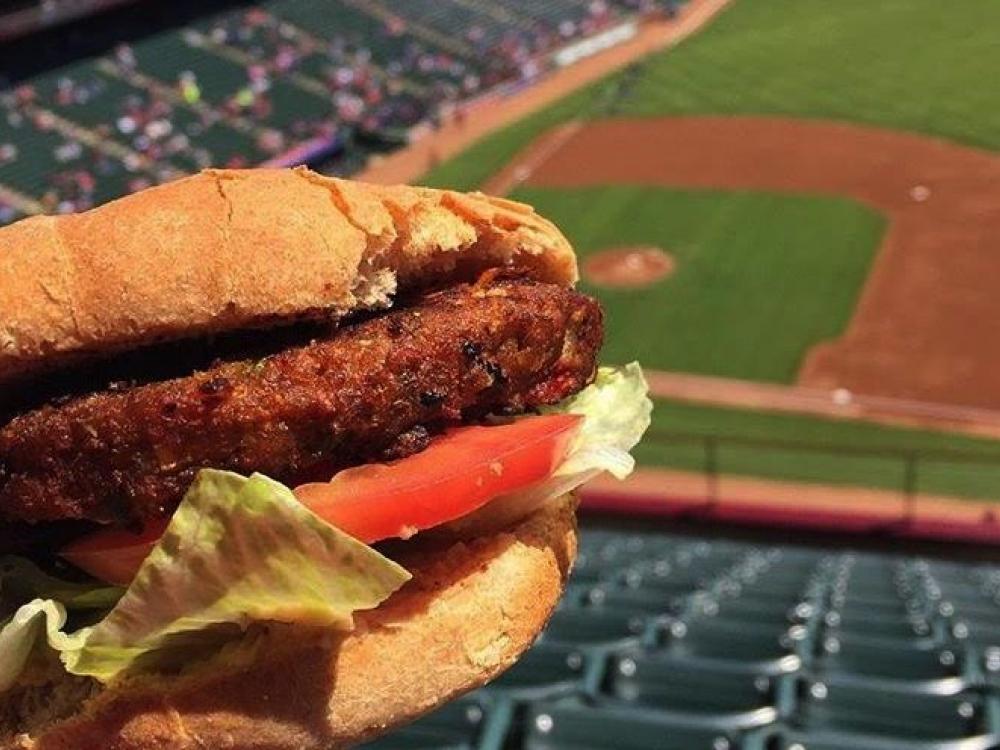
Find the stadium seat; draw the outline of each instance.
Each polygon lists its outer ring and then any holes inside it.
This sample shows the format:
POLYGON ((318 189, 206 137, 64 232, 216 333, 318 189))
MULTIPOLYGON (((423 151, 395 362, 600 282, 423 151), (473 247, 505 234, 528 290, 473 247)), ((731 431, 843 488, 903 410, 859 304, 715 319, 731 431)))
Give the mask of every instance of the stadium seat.
MULTIPOLYGON (((966 620, 974 627, 961 639, 952 630, 960 618, 940 615, 924 604, 909 605, 934 587, 918 561, 882 556, 867 557, 721 540, 695 540, 667 535, 623 533, 600 529, 583 535, 584 570, 605 572, 599 583, 575 581, 545 634, 516 666, 472 699, 486 718, 470 726, 459 708, 433 716, 402 732, 400 744, 377 744, 377 748, 473 748, 477 750, 699 750, 984 750, 1000 748, 1000 649, 977 646, 995 640, 990 617, 966 620), (633 622, 650 622, 647 643, 637 645, 633 622), (878 576, 876 583, 855 588, 860 558, 862 573, 878 576)), ((948 574, 984 586, 993 573, 972 565, 956 565, 948 574)))
POLYGON ((755 626, 716 621, 712 618, 700 618, 688 623, 676 621, 662 627, 660 631, 660 639, 668 653, 683 658, 726 663, 756 674, 774 675, 795 671, 803 664, 799 653, 800 645, 796 638, 798 634, 780 628, 755 626))
POLYGON ((680 718, 696 717, 721 729, 733 731, 770 723, 777 718, 774 679, 750 673, 740 668, 688 660, 661 653, 635 650, 619 653, 609 659, 598 700, 603 705, 653 710, 680 718))
POLYGON ((787 601, 763 599, 751 594, 747 594, 738 598, 717 602, 717 617, 722 621, 739 622, 761 627, 786 628, 807 618, 802 615, 814 614, 814 608, 797 606, 803 603, 793 598, 787 601))
POLYGON ((558 610, 552 617, 542 638, 543 643, 556 643, 595 646, 620 646, 639 643, 647 633, 649 618, 640 614, 630 614, 591 609, 558 610))
POLYGON ((472 750, 477 747, 478 738, 487 710, 485 706, 474 698, 464 698, 453 702, 423 718, 388 736, 362 745, 365 750, 472 750))
POLYGON ((525 750, 735 750, 736 746, 731 736, 710 725, 695 721, 685 721, 624 710, 600 709, 575 701, 561 703, 535 705, 528 710, 524 719, 521 742, 510 745, 525 750))
POLYGON ((943 648, 918 648, 875 639, 857 637, 825 639, 821 651, 812 668, 815 674, 822 677, 835 677, 845 681, 854 678, 878 681, 888 689, 907 687, 912 690, 942 695, 954 695, 966 688, 968 684, 964 651, 943 648))
POLYGON ((772 734, 754 744, 744 743, 744 750, 995 750, 994 738, 970 738, 954 742, 950 741, 915 741, 910 738, 897 739, 866 735, 830 732, 796 732, 789 729, 772 734))
POLYGON ((521 700, 550 699, 579 693, 584 690, 588 667, 595 663, 582 649, 560 644, 537 643, 509 670, 485 689, 486 694, 521 700))
POLYGON ((972 644, 982 649, 1000 648, 1000 608, 997 615, 991 620, 977 618, 973 619, 958 619, 950 625, 949 632, 956 642, 972 644))
POLYGON ((922 741, 956 740, 992 736, 998 727, 993 726, 996 717, 988 714, 983 697, 973 692, 965 692, 954 695, 934 695, 906 689, 888 689, 881 685, 862 681, 841 682, 836 680, 820 681, 801 679, 797 687, 798 704, 793 721, 796 729, 812 733, 818 732, 884 736, 922 741))
POLYGON ((655 590, 622 588, 614 586, 600 585, 587 588, 581 600, 582 605, 598 610, 605 610, 632 615, 644 615, 650 617, 664 617, 678 612, 689 590, 685 585, 675 592, 665 591, 659 588, 655 590))

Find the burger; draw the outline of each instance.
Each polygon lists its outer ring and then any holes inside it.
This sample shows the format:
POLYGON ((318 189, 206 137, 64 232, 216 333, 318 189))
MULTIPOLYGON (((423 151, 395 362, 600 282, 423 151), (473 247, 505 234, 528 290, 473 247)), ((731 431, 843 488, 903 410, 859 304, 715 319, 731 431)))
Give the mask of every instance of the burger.
POLYGON ((576 551, 573 489, 602 470, 625 477, 651 409, 639 367, 599 368, 603 315, 597 301, 575 291, 576 257, 560 232, 525 205, 477 194, 354 183, 299 170, 205 171, 77 215, 29 218, 0 230, 0 748, 147 750, 201 748, 287 749, 344 747, 379 734, 497 676, 533 642, 558 601, 576 551))

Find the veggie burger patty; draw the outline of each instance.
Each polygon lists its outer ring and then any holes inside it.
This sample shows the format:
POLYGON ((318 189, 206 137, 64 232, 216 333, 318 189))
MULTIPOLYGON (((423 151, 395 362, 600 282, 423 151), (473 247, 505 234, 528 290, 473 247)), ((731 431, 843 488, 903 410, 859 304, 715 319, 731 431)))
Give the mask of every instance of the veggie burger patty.
POLYGON ((582 389, 593 377, 602 336, 602 314, 597 302, 570 289, 489 271, 474 284, 462 284, 427 293, 401 308, 338 328, 330 336, 259 359, 218 364, 185 377, 128 387, 114 387, 60 404, 50 404, 16 416, 0 429, 0 519, 30 523, 73 518, 138 529, 147 520, 170 515, 199 470, 205 467, 266 474, 282 482, 294 482, 370 461, 398 458, 424 449, 431 435, 451 425, 493 413, 517 413, 560 401, 582 389))

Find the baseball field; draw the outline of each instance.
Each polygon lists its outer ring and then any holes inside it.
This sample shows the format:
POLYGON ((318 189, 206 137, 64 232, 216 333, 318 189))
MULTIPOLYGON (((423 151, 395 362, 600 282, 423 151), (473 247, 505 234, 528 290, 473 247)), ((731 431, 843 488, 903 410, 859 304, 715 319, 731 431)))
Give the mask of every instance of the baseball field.
POLYGON ((509 162, 531 139, 556 124, 577 117, 597 117, 608 112, 636 116, 711 114, 788 116, 845 121, 931 135, 990 150, 1000 149, 1000 102, 986 82, 992 78, 1000 61, 994 33, 1000 21, 1000 5, 982 0, 957 0, 946 4, 933 0, 887 0, 877 3, 854 0, 735 0, 711 23, 677 47, 647 57, 641 64, 609 77, 492 136, 460 156, 442 164, 428 175, 430 183, 469 188, 478 186, 509 162))
MULTIPOLYGON (((1000 25, 1000 4, 969 0, 943 4, 935 0, 735 0, 680 45, 654 53, 487 136, 424 177, 431 184, 508 193, 552 217, 568 233, 584 260, 584 286, 602 299, 608 312, 608 361, 640 360, 647 368, 850 392, 992 411, 1000 407, 1000 347, 986 344, 1000 332, 1000 269, 995 262, 995 237, 1000 236, 1000 104, 986 83, 1000 64, 994 29, 1000 25), (586 271, 606 254, 637 248, 661 254, 670 269, 649 282, 617 287, 586 271)), ((932 419, 923 430, 799 415, 711 406, 702 401, 662 400, 656 416, 657 430, 888 448, 964 450, 1000 457, 1000 442, 939 431, 932 419)), ((722 471, 775 478, 879 487, 898 487, 905 466, 889 459, 847 460, 842 456, 771 450, 767 455, 733 448, 723 458, 722 471)), ((1000 497, 1000 469, 938 465, 923 472, 920 491, 975 497, 1000 497)), ((695 450, 645 450, 643 462, 688 469, 702 461, 695 450)))

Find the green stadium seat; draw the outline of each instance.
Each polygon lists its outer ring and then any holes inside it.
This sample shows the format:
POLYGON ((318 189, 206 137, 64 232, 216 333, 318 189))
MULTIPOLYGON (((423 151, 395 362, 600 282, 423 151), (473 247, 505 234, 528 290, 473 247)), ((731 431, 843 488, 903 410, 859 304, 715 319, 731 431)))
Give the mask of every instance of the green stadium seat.
POLYGON ((823 645, 823 654, 814 661, 813 670, 818 676, 845 680, 851 677, 879 681, 888 689, 907 687, 912 690, 943 695, 957 694, 968 686, 967 666, 964 652, 945 648, 917 648, 874 639, 850 638, 826 638, 823 645))
POLYGON ((584 689, 588 669, 594 662, 583 649, 561 644, 538 643, 526 652, 517 663, 484 690, 487 695, 526 700, 550 699, 580 693, 584 689))
POLYGON ((940 614, 962 620, 967 619, 990 622, 1000 618, 1000 604, 990 599, 984 594, 980 594, 974 599, 958 599, 950 596, 937 603, 936 611, 940 614))
POLYGON ((889 689, 875 683, 824 681, 801 679, 798 685, 799 704, 793 722, 797 730, 837 732, 910 739, 914 741, 955 740, 992 735, 996 729, 992 724, 995 717, 989 715, 983 697, 970 691, 948 696, 927 694, 905 689, 889 689))
POLYGON ((478 737, 486 715, 486 707, 474 698, 462 698, 447 705, 392 734, 360 746, 366 750, 472 750, 477 747, 478 737))
MULTIPOLYGON (((149 92, 104 72, 89 61, 35 81, 43 104, 67 119, 92 129, 100 129, 122 145, 132 147, 131 139, 120 132, 113 123, 123 112, 122 106, 128 99, 149 100, 149 92), (58 80, 64 77, 87 84, 98 92, 85 101, 59 107, 55 97, 58 80)), ((184 133, 194 146, 209 149, 214 165, 223 165, 234 156, 240 155, 252 162, 262 161, 266 156, 259 151, 253 138, 223 122, 204 124, 199 115, 181 105, 173 105, 169 111, 169 118, 175 133, 184 133)), ((165 161, 179 170, 193 172, 201 166, 190 155, 176 154, 165 161)))
POLYGON ((934 740, 922 742, 907 738, 899 739, 840 733, 783 731, 769 737, 766 745, 752 745, 748 743, 744 745, 745 750, 814 750, 994 750, 996 746, 991 738, 972 738, 955 742, 934 740))
POLYGON ((661 638, 668 653, 678 657, 725 663, 758 674, 774 675, 796 671, 801 667, 800 644, 795 636, 804 637, 805 633, 793 632, 779 628, 754 626, 722 621, 711 618, 699 618, 689 623, 678 621, 665 625, 661 632, 661 638))
POLYGON ((622 710, 602 709, 576 702, 545 704, 532 706, 524 716, 523 740, 519 746, 525 750, 733 750, 737 747, 733 738, 715 727, 695 721, 685 721, 622 710))
POLYGON ((844 615, 832 610, 824 616, 828 636, 852 639, 882 639, 894 643, 920 648, 929 648, 937 643, 935 631, 931 624, 925 618, 874 613, 867 616, 854 611, 844 615))
POLYGON ((582 599, 582 604, 597 610, 607 610, 631 615, 664 616, 678 613, 683 599, 689 592, 688 586, 682 586, 675 592, 659 590, 631 589, 602 585, 587 587, 582 599))
MULTIPOLYGON (((935 613, 933 566, 899 557, 824 553, 722 540, 696 540, 667 535, 620 533, 605 529, 583 534, 581 545, 589 580, 571 582, 565 601, 536 645, 510 671, 469 698, 482 720, 469 722, 460 707, 448 709, 372 746, 376 748, 507 750, 997 750, 1000 746, 1000 649, 977 645, 995 641, 995 621, 989 616, 966 619, 935 613), (636 646, 631 622, 650 622, 647 641, 636 646), (963 639, 949 629, 961 621, 973 626, 963 639), (876 583, 855 588, 859 571, 876 583)), ((952 578, 993 575, 978 566, 959 565, 948 571, 952 578)))
POLYGON ((846 596, 844 603, 832 602, 833 607, 845 615, 856 615, 863 616, 867 614, 880 617, 904 617, 911 613, 905 601, 894 595, 890 598, 880 598, 873 596, 862 597, 851 594, 846 596))
POLYGON ((366 750, 473 750, 476 746, 473 738, 469 738, 443 730, 425 729, 418 727, 406 727, 383 738, 358 746, 366 750))
POLYGON ((552 617, 542 637, 542 642, 595 646, 619 646, 631 643, 637 644, 647 633, 649 618, 642 615, 633 615, 582 608, 578 609, 557 611, 552 617))
MULTIPOLYGON (((374 62, 382 67, 395 67, 402 61, 410 59, 413 50, 435 51, 433 44, 409 35, 395 35, 387 33, 384 23, 374 15, 341 0, 272 0, 268 5, 268 10, 277 17, 306 30, 313 35, 327 40, 340 39, 355 47, 370 50, 374 62)), ((459 68, 453 72, 448 69, 425 72, 412 64, 404 67, 405 77, 420 84, 430 85, 440 81, 458 85, 465 73, 459 68)), ((483 64, 472 56, 460 56, 461 65, 470 72, 481 72, 483 64)), ((314 75, 323 74, 315 62, 306 71, 314 75)))
POLYGON ((57 132, 37 130, 27 121, 17 127, 10 126, 4 118, 0 118, 0 143, 12 143, 18 150, 18 159, 0 165, 0 181, 30 196, 38 198, 49 188, 49 179, 52 174, 73 165, 57 163, 53 152, 64 140, 57 132))
POLYGON ((610 658, 598 701, 603 705, 620 705, 635 709, 648 709, 678 717, 696 717, 723 729, 735 731, 773 722, 777 718, 775 680, 737 668, 676 658, 666 654, 635 650, 619 653, 610 658))
POLYGON ((745 595, 734 599, 721 601, 717 603, 718 611, 714 616, 723 621, 740 622, 762 627, 787 628, 794 624, 803 620, 802 613, 814 614, 814 608, 805 608, 793 606, 794 602, 778 602, 763 600, 752 595, 745 595))

